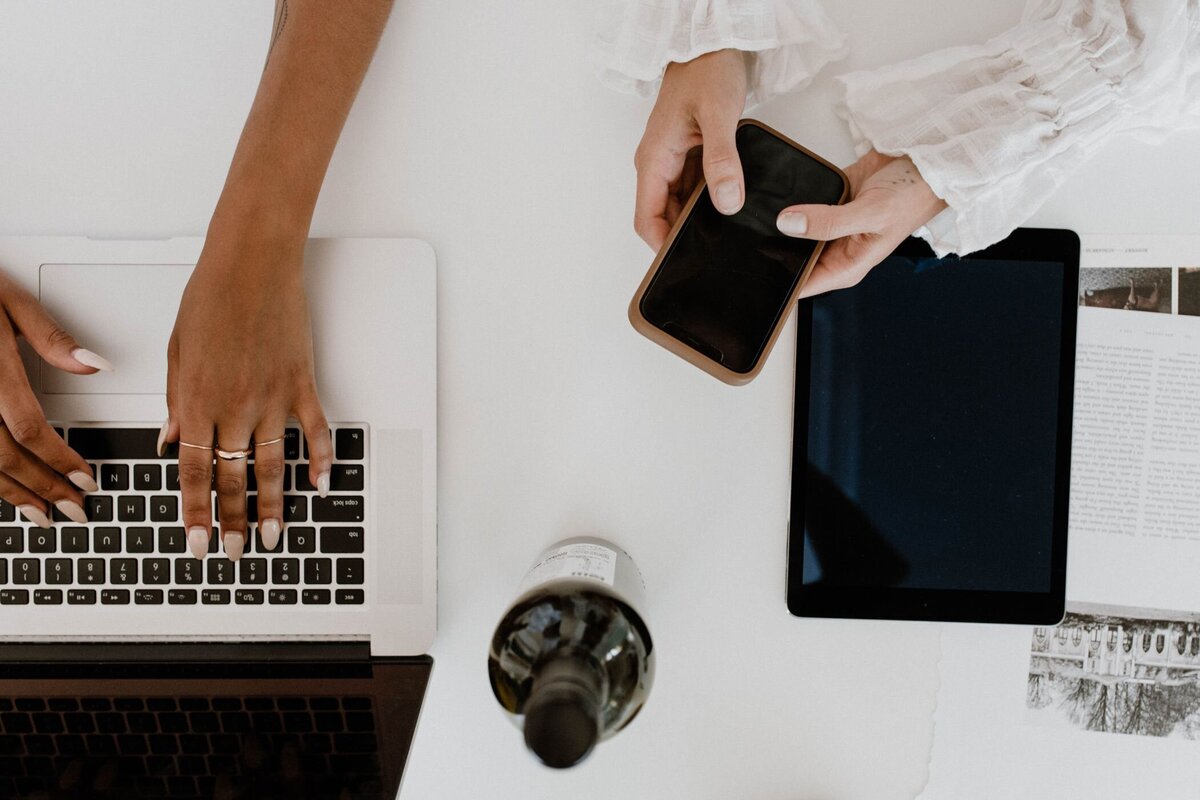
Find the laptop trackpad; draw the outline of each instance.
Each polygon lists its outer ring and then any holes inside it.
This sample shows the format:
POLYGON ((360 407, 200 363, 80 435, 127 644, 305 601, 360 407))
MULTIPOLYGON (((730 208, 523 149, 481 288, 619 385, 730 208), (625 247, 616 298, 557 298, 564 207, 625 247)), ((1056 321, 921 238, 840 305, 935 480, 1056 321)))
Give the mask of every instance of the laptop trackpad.
POLYGON ((167 347, 181 296, 194 265, 43 264, 40 268, 40 298, 44 306, 83 346, 102 355, 114 364, 116 372, 77 377, 41 363, 41 391, 45 394, 161 394, 165 392, 167 347))

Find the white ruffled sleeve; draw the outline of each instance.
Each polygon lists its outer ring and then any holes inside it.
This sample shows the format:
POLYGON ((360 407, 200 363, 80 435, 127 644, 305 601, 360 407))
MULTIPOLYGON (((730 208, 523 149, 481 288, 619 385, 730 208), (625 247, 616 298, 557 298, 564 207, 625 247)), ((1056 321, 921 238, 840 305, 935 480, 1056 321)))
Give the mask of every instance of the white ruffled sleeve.
POLYGON ((844 98, 840 112, 848 122, 859 154, 872 148, 889 155, 909 155, 933 190, 950 205, 919 232, 939 254, 972 252, 1000 240, 1027 219, 1062 182, 1112 135, 1129 131, 1154 141, 1182 127, 1200 125, 1200 6, 1193 0, 1031 0, 1019 26, 981 46, 960 47, 936 52, 892 67, 843 76, 844 98))
POLYGON ((751 52, 748 62, 749 79, 748 106, 807 84, 824 65, 846 55, 845 39, 816 0, 600 0, 591 51, 602 81, 615 88, 647 96, 655 93, 669 62, 686 62, 706 53, 728 48, 751 52))

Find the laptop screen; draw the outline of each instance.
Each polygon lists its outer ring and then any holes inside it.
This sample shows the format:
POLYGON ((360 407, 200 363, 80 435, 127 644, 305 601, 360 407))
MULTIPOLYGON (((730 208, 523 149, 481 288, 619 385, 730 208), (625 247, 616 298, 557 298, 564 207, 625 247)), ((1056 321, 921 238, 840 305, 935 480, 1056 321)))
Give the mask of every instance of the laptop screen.
POLYGON ((0 798, 349 798, 371 800, 396 797, 432 663, 428 658, 345 662, 186 662, 0 663, 0 798))

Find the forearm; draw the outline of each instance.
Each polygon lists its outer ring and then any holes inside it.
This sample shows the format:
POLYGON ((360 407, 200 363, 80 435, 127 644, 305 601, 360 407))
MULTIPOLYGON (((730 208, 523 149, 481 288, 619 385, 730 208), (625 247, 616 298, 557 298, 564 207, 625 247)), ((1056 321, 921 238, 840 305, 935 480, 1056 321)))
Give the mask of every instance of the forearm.
POLYGON ((271 45, 259 87, 244 128, 210 227, 225 232, 251 231, 259 241, 301 243, 307 235, 311 217, 331 156, 389 15, 393 0, 278 0, 271 45))

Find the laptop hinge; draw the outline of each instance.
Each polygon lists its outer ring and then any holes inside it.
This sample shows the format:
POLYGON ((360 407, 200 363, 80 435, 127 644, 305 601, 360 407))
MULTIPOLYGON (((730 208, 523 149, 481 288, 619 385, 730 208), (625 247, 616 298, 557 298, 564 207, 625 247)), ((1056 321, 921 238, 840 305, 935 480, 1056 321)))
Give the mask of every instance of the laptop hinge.
POLYGON ((7 662, 231 662, 361 662, 370 660, 370 645, 367 641, 309 642, 292 642, 270 641, 256 642, 241 641, 237 642, 120 642, 0 643, 0 661, 7 662))

